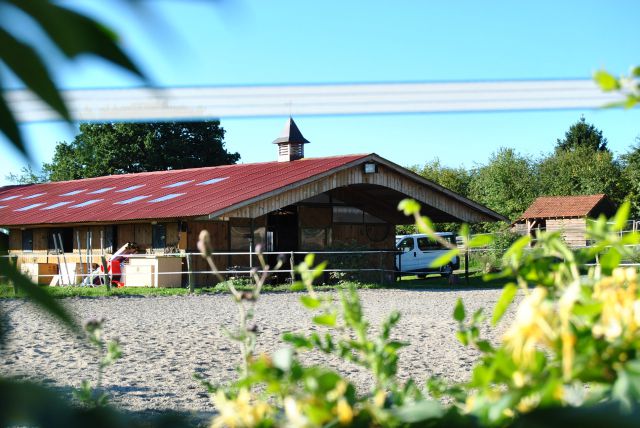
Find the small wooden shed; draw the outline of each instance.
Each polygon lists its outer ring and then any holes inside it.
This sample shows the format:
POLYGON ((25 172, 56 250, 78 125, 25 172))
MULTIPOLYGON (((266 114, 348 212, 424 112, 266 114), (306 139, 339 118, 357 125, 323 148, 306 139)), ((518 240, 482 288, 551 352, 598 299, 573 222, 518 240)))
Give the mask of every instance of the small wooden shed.
POLYGON ((586 237, 586 222, 603 214, 609 217, 615 213, 617 206, 604 194, 596 194, 594 195, 564 196, 545 196, 537 198, 514 224, 514 228, 518 233, 534 235, 537 230, 559 231, 569 246, 574 247, 582 247, 588 244, 586 237))

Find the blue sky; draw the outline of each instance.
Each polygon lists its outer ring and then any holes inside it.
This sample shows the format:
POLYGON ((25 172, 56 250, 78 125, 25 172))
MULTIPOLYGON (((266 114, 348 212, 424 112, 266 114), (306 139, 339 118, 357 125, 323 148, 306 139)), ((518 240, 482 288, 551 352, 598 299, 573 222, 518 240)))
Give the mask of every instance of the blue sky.
MULTIPOLYGON (((617 74, 627 73, 631 65, 640 64, 637 48, 640 32, 636 21, 640 13, 640 2, 634 1, 460 1, 456 2, 416 1, 341 1, 227 0, 222 2, 163 0, 144 2, 138 9, 120 1, 68 1, 60 2, 89 14, 112 26, 121 36, 123 45, 156 86, 167 86, 432 81, 454 81, 587 78, 601 66, 617 74)), ((612 151, 623 154, 640 134, 640 110, 585 110, 534 112, 472 113, 299 117, 293 104, 291 111, 305 137, 313 143, 306 147, 306 156, 326 156, 338 154, 375 152, 401 165, 422 164, 437 157, 446 165, 471 167, 486 162, 489 156, 501 146, 513 147, 523 153, 537 156, 552 149, 556 141, 582 115, 605 133, 612 151)), ((220 119, 227 132, 227 149, 240 152, 243 163, 276 159, 272 140, 278 136, 286 117, 220 119)), ((104 63, 86 58, 68 66, 53 58, 52 70, 63 88, 83 88, 139 86, 142 82, 104 63)), ((63 123, 41 123, 24 126, 35 166, 51 159, 56 141, 72 140, 75 128, 63 123)), ((0 184, 6 184, 5 175, 17 171, 27 162, 16 153, 6 150, 0 161, 0 184)), ((26 37, 33 37, 30 27, 16 23, 26 37)))

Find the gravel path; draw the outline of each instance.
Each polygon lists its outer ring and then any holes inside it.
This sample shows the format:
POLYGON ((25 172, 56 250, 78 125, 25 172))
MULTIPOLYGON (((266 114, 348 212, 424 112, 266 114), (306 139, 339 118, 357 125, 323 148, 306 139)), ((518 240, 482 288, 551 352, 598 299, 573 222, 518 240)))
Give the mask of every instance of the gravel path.
MULTIPOLYGON (((107 373, 104 383, 115 405, 132 411, 173 409, 180 411, 211 411, 212 407, 207 396, 191 375, 200 373, 215 383, 228 381, 234 378, 240 359, 238 348, 223 333, 221 327, 231 328, 236 324, 237 310, 228 295, 202 296, 85 298, 66 299, 62 302, 82 321, 105 317, 106 337, 119 337, 124 355, 107 373)), ((469 313, 483 306, 489 315, 501 290, 446 291, 376 290, 361 290, 361 295, 367 317, 373 326, 378 326, 390 311, 397 308, 403 316, 393 336, 412 344, 401 352, 400 375, 403 379, 412 377, 421 384, 429 375, 439 375, 450 380, 466 380, 478 355, 475 351, 462 347, 454 337, 456 325, 451 316, 457 298, 462 296, 469 313)), ((0 353, 0 374, 7 376, 16 376, 34 379, 67 392, 83 379, 95 380, 97 371, 97 356, 94 349, 73 337, 25 300, 0 300, 0 313, 5 314, 10 324, 7 346, 0 353)), ((282 346, 281 335, 287 331, 307 332, 313 329, 308 312, 298 302, 300 294, 263 294, 258 306, 257 324, 261 332, 258 341, 258 351, 273 351, 282 346)), ((305 353, 302 360, 308 363, 324 362, 339 370, 359 385, 366 386, 371 380, 357 368, 323 355, 305 353)), ((495 341, 500 333, 499 329, 487 335, 495 341)))

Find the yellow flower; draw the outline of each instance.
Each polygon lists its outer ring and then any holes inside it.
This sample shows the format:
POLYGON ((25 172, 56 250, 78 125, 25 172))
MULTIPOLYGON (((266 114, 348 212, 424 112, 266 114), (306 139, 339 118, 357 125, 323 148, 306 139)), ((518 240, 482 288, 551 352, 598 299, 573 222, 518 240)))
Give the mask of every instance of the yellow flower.
POLYGON ((529 412, 537 407, 540 402, 540 398, 539 394, 535 393, 534 394, 528 395, 522 398, 518 404, 517 403, 516 409, 521 413, 525 413, 529 412))
POLYGON ((600 318, 593 328, 593 334, 597 337, 604 337, 607 341, 612 342, 619 338, 630 339, 637 334, 640 324, 640 303, 637 298, 637 274, 634 268, 616 268, 612 273, 611 277, 604 278, 594 286, 593 298, 602 303, 600 318))
POLYGON ((344 380, 340 380, 336 385, 334 389, 330 391, 326 394, 326 397, 328 401, 335 401, 344 396, 345 393, 347 389, 348 385, 344 380))
POLYGON ((515 371, 512 376, 512 377, 514 384, 517 388, 521 388, 525 385, 526 381, 525 375, 520 371, 515 371))
POLYGON ((256 425, 271 413, 272 409, 267 403, 259 401, 252 402, 252 396, 248 390, 244 389, 240 391, 235 399, 229 399, 223 391, 218 391, 212 400, 220 414, 213 419, 211 427, 214 428, 222 427, 239 428, 252 427, 256 425))
POLYGON ((516 317, 513 323, 503 337, 504 345, 512 351, 512 356, 515 362, 524 366, 525 368, 530 366, 534 361, 536 346, 543 345, 549 345, 557 336, 551 324, 555 324, 555 320, 552 303, 546 300, 547 290, 541 287, 536 287, 522 302, 517 311, 516 317))
POLYGON ((347 425, 351 423, 353 419, 354 414, 353 410, 345 398, 341 398, 338 402, 336 408, 338 419, 341 425, 347 425))
POLYGON ((286 426, 292 428, 306 428, 311 426, 310 422, 303 413, 301 407, 297 401, 292 397, 289 396, 284 399, 284 405, 285 413, 287 420, 286 426))
POLYGON ((383 407, 386 399, 386 394, 383 390, 379 390, 375 395, 373 401, 375 406, 381 408, 383 407))

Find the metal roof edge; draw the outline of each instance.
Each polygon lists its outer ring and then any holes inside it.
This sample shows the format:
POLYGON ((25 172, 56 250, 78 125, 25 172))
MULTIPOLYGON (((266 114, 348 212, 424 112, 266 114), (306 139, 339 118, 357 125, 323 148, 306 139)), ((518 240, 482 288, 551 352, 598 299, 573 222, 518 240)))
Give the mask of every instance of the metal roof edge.
POLYGON ((466 205, 483 212, 501 221, 510 221, 506 217, 496 212, 485 206, 465 197, 421 176, 414 172, 382 157, 374 153, 373 152, 374 159, 379 162, 393 169, 397 172, 413 180, 430 187, 453 198, 466 205))
MULTIPOLYGON (((332 174, 362 163, 369 159, 372 159, 375 153, 365 154, 359 155, 357 154, 349 156, 362 156, 355 160, 333 168, 329 170, 290 184, 260 195, 211 213, 207 216, 210 220, 221 216, 228 212, 233 211, 246 206, 284 192, 290 190, 297 188, 312 182, 326 177, 332 174)), ((306 159, 314 159, 312 158, 304 158, 299 161, 306 159)))

